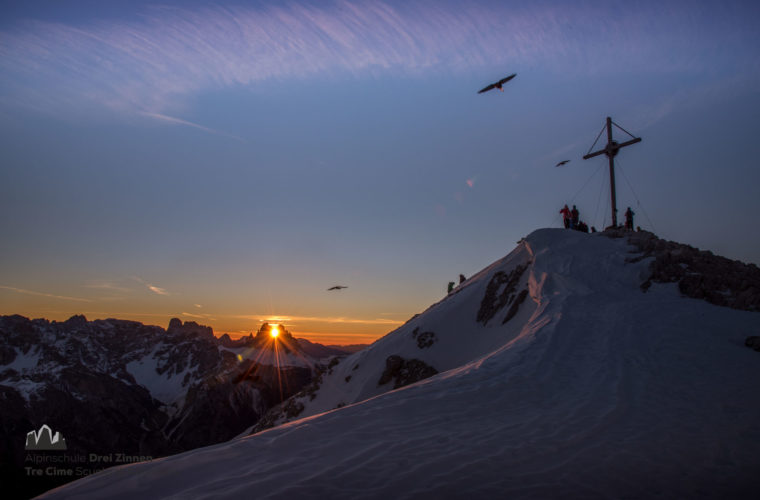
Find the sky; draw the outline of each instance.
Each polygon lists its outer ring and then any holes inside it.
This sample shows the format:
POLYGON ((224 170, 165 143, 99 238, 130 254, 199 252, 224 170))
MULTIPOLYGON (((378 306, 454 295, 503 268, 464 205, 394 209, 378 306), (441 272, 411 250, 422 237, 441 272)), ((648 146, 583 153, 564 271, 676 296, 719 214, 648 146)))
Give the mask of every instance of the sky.
MULTIPOLYGON (((337 345, 372 342, 445 296, 448 282, 474 273, 512 250, 520 238, 541 227, 561 227, 560 207, 576 203, 582 220, 599 229, 610 223, 607 160, 602 156, 583 161, 608 117, 643 142, 622 149, 615 162, 619 216, 630 205, 641 229, 741 261, 760 264, 758 130, 760 107, 760 6, 757 2, 477 1, 236 1, 70 1, 0 2, 0 312, 61 321, 80 313, 90 319, 116 317, 165 326, 172 316, 212 326, 217 334, 246 335, 265 321, 283 323, 295 336, 337 345), (504 89, 476 94, 483 86, 516 72, 504 89), (349 288, 327 292, 335 284, 349 288)), ((630 138, 617 128, 614 139, 630 138)))

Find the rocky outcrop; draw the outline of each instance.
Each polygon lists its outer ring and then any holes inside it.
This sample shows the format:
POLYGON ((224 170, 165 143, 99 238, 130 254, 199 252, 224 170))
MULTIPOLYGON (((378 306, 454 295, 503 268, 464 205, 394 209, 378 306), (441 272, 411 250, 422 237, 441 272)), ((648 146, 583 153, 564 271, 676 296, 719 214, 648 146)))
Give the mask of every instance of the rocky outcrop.
POLYGON ((654 283, 677 283, 681 293, 688 297, 705 300, 715 305, 750 311, 760 311, 760 268, 753 264, 747 264, 715 255, 709 251, 703 251, 690 246, 660 239, 650 232, 641 231, 624 233, 628 238, 629 243, 636 247, 637 256, 629 258, 628 262, 636 262, 651 257, 650 276, 640 286, 645 291, 654 283))
POLYGON ((419 327, 416 327, 412 332, 413 339, 416 339, 418 348, 422 349, 427 348, 431 346, 437 341, 437 337, 435 333, 431 331, 421 332, 419 327))
MULTIPOLYGON (((497 314, 505 307, 514 303, 519 296, 516 292, 520 279, 530 263, 526 263, 518 266, 509 273, 499 271, 494 274, 488 284, 477 315, 476 321, 485 325, 497 314)), ((511 317, 508 311, 508 318, 503 321, 503 323, 513 316, 516 311, 515 309, 511 317)), ((519 303, 526 297, 523 294, 519 301, 519 303)))
POLYGON ((278 347, 287 353, 299 351, 298 343, 291 333, 289 332, 280 325, 271 325, 265 322, 261 326, 253 340, 251 347, 258 348, 267 348, 272 346, 272 331, 277 328, 277 341, 278 347))
POLYGON ((193 321, 188 321, 183 324, 181 320, 177 318, 172 318, 166 331, 169 335, 179 335, 187 337, 196 337, 208 339, 214 339, 213 331, 211 327, 200 325, 193 321))
POLYGON ((432 376, 438 373, 436 369, 420 360, 414 359, 407 360, 397 355, 391 355, 386 360, 386 367, 379 380, 377 385, 383 385, 392 381, 394 382, 393 388, 395 389, 406 386, 432 376))
POLYGON ((519 309, 519 307, 524 301, 528 294, 528 289, 524 289, 511 301, 511 305, 502 323, 502 325, 506 323, 515 316, 519 309))
POLYGON ((271 409, 260 418, 252 428, 250 433, 254 434, 273 427, 279 423, 282 419, 290 419, 298 417, 303 411, 305 407, 301 399, 308 397, 309 401, 313 401, 316 397, 322 383, 324 374, 327 370, 326 367, 317 373, 317 374, 308 385, 299 392, 278 406, 271 409))
POLYGON ((240 348, 252 347, 256 343, 252 334, 247 335, 234 340, 232 340, 229 334, 225 333, 220 337, 218 339, 219 344, 224 347, 233 349, 240 348))
POLYGON ((751 336, 746 338, 745 342, 745 346, 749 347, 755 350, 756 351, 760 351, 760 336, 751 336))

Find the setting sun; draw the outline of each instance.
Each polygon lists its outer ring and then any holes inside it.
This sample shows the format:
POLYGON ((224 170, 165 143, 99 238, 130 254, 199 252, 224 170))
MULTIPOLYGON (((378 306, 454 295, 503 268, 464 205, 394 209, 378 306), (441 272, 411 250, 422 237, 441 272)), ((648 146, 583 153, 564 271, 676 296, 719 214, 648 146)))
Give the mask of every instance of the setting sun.
POLYGON ((279 329, 277 326, 273 326, 270 331, 270 333, 271 337, 276 338, 280 334, 279 329))

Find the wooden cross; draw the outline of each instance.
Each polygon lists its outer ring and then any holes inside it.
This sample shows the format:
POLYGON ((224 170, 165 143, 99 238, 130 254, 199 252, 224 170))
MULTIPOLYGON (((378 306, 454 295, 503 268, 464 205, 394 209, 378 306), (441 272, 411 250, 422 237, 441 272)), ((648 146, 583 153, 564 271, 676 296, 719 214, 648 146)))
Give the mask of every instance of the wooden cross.
POLYGON ((590 149, 592 150, 605 128, 607 129, 607 134, 608 142, 605 148, 585 155, 583 159, 589 159, 604 154, 609 158, 609 167, 611 195, 612 219, 612 226, 617 228, 617 218, 615 182, 614 171, 614 158, 621 148, 640 142, 642 139, 634 136, 618 125, 613 122, 610 117, 607 117, 605 126, 590 149), (618 143, 612 139, 612 125, 614 125, 624 132, 632 137, 632 139, 622 143, 618 143))

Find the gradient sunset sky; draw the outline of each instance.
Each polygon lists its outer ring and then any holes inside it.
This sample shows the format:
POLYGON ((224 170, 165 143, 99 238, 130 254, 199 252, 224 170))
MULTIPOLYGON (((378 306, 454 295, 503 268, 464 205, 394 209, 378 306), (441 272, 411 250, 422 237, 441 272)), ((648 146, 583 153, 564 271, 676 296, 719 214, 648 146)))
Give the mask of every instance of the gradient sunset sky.
POLYGON ((605 156, 582 161, 608 116, 644 141, 622 150, 618 158, 618 209, 636 211, 636 224, 661 236, 747 262, 760 263, 760 126, 760 2, 719 1, 395 1, 259 2, 193 1, 80 1, 2 1, 0 10, 0 313, 61 320, 80 312, 90 319, 116 317, 166 326, 171 317, 197 321, 234 336, 254 330, 266 319, 284 323, 294 335, 325 343, 365 343, 385 334, 445 295, 447 282, 475 272, 511 251, 519 239, 537 228, 562 226, 558 210, 566 203, 578 205, 582 219, 599 229, 610 222, 605 156), (517 72, 502 92, 476 93, 482 86, 517 72), (337 292, 325 291, 337 283, 350 288, 337 292))

